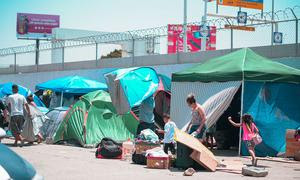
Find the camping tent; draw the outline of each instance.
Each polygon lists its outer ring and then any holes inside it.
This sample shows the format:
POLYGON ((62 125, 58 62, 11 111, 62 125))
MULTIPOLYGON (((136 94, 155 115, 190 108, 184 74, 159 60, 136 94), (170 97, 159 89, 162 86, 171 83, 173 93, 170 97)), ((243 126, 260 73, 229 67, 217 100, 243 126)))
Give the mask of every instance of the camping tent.
MULTIPOLYGON (((28 89, 22 86, 18 85, 19 89, 19 94, 24 95, 22 96, 26 97, 31 94, 33 94, 35 104, 39 107, 45 107, 45 106, 41 100, 28 89)), ((2 84, 0 86, 0 99, 4 98, 4 97, 12 94, 12 85, 15 83, 9 82, 8 83, 2 84)))
POLYGON ((59 126, 63 120, 69 108, 63 107, 56 107, 58 108, 51 109, 46 115, 49 119, 44 123, 41 129, 42 135, 49 141, 47 142, 51 142, 53 137, 59 126))
POLYGON ((117 115, 115 109, 112 104, 110 96, 106 91, 99 91, 91 92, 81 97, 81 98, 68 112, 63 121, 59 127, 54 137, 54 143, 63 140, 74 140, 84 147, 89 146, 94 146, 101 141, 101 139, 105 137, 109 137, 117 141, 122 141, 134 138, 138 122, 131 114, 121 116, 117 115))
POLYGON ((106 84, 102 83, 79 76, 68 76, 64 77, 55 79, 36 85, 36 89, 39 90, 51 90, 55 92, 61 93, 60 104, 61 107, 63 104, 63 100, 64 94, 73 94, 81 95, 94 91, 99 90, 103 90, 107 91, 107 87, 106 84))
POLYGON ((112 72, 105 75, 112 101, 119 115, 120 114, 124 114, 129 112, 133 107, 138 106, 146 99, 154 94, 158 88, 159 80, 158 76, 156 72, 153 68, 145 67, 138 68, 134 68, 120 69, 112 72))
MULTIPOLYGON (((289 128, 294 129, 300 125, 300 114, 299 110, 300 104, 300 71, 285 65, 270 60, 257 54, 250 49, 246 48, 231 53, 226 55, 209 60, 204 63, 174 74, 172 76, 172 92, 173 96, 171 104, 171 115, 173 120, 177 123, 179 127, 183 127, 189 120, 189 110, 185 102, 186 94, 193 93, 197 96, 197 101, 203 105, 207 115, 207 125, 212 126, 229 106, 235 93, 241 88, 241 104, 240 111, 243 113, 248 113, 253 116, 263 138, 263 143, 259 145, 256 149, 258 155, 264 155, 275 156, 279 153, 285 151, 285 131, 289 128)), ((244 144, 240 145, 240 150, 243 155, 247 154, 244 144)))
POLYGON ((85 94, 93 91, 100 90, 107 90, 107 88, 106 84, 101 83, 97 81, 92 80, 79 76, 68 76, 64 77, 55 79, 36 85, 36 89, 39 90, 51 90, 55 92, 71 93, 76 94, 85 94))

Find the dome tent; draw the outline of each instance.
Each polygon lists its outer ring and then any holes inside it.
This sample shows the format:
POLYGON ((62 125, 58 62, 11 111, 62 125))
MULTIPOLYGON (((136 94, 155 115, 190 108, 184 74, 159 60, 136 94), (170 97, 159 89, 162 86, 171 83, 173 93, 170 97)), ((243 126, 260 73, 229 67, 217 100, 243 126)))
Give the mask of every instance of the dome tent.
POLYGON ((131 113, 121 116, 117 115, 115 109, 112 104, 111 99, 108 93, 104 91, 100 90, 99 91, 95 91, 82 96, 80 100, 69 110, 63 121, 60 125, 57 131, 54 136, 54 143, 63 140, 67 141, 70 140, 75 140, 81 145, 85 147, 95 146, 105 137, 109 137, 117 141, 124 141, 128 139, 128 138, 133 139, 135 135, 138 122, 131 113))

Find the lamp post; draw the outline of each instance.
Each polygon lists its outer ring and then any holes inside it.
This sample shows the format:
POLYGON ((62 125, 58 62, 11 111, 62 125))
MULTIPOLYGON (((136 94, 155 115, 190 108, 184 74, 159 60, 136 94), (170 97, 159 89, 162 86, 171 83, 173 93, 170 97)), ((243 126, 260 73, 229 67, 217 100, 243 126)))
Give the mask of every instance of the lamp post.
MULTIPOLYGON (((207 20, 207 8, 208 0, 204 0, 204 15, 202 17, 202 25, 201 32, 204 28, 204 31, 208 31, 207 27, 206 29, 207 23, 206 24, 207 20)), ((206 46, 207 36, 202 36, 201 41, 201 51, 206 51, 206 46)), ((201 34, 208 34, 204 32, 204 33, 201 34)))
POLYGON ((183 26, 183 42, 184 52, 187 52, 187 0, 184 0, 184 11, 183 26))

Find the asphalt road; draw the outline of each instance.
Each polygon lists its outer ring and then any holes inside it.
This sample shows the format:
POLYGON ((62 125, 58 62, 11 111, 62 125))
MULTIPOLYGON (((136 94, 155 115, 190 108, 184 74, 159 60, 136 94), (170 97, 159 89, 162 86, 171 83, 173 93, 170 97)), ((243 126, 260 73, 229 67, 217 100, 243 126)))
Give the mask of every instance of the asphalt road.
MULTIPOLYGON (((177 180, 187 179, 191 180, 196 179, 206 179, 204 180, 216 179, 220 180, 224 179, 254 179, 250 177, 243 176, 239 173, 231 173, 218 171, 216 172, 210 172, 202 171, 195 173, 192 177, 183 176, 183 171, 176 169, 165 170, 149 169, 144 166, 132 164, 130 162, 118 160, 112 160, 96 159, 94 154, 96 149, 88 149, 76 147, 57 145, 38 144, 40 145, 34 145, 21 147, 11 147, 14 151, 33 164, 37 171, 47 179, 64 180, 69 179, 76 180, 87 179, 85 180, 95 179, 99 180, 100 179, 115 180, 125 179, 145 180, 168 179, 177 180)), ((300 163, 287 163, 267 161, 260 160, 259 165, 269 170, 269 175, 262 179, 283 180, 293 180, 300 179, 300 163)), ((250 163, 249 159, 232 156, 217 156, 217 160, 239 161, 244 164, 250 163)), ((13 144, 13 140, 6 139, 1 142, 8 145, 13 144)))

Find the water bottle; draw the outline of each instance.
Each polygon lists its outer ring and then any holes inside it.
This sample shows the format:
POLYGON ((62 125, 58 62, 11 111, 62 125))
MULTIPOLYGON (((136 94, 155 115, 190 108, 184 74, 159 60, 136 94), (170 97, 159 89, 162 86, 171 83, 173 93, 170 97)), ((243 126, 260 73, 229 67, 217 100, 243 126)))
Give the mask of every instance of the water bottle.
POLYGON ((134 152, 134 144, 129 138, 128 140, 122 143, 122 160, 127 161, 131 161, 132 157, 132 155, 134 152))

